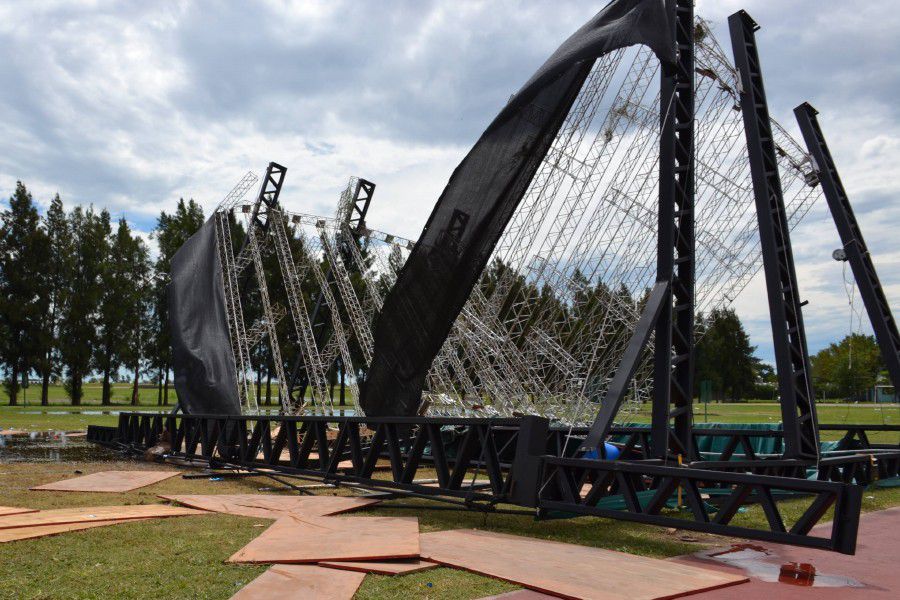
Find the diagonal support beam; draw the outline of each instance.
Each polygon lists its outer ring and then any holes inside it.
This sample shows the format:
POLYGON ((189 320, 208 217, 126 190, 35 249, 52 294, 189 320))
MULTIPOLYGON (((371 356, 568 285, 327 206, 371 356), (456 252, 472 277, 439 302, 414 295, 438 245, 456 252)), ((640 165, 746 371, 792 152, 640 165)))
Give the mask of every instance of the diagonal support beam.
POLYGON ((608 435, 614 419, 624 399, 631 381, 639 364, 641 356, 647 344, 666 302, 669 297, 668 283, 663 281, 656 283, 650 294, 645 307, 629 341, 622 359, 614 376, 604 394, 600 404, 600 410, 582 446, 582 450, 586 450, 599 448, 603 452, 602 443, 608 435))
POLYGON ((783 194, 755 34, 759 27, 746 11, 739 11, 728 18, 736 64, 740 77, 740 101, 743 117, 757 213, 777 369, 785 444, 784 457, 805 460, 817 460, 819 450, 814 396, 800 299, 783 194))
POLYGON ((794 109, 795 114, 806 144, 813 159, 816 172, 861 295, 891 380, 896 390, 900 390, 900 334, 860 228, 817 118, 818 111, 809 104, 805 103, 794 109))

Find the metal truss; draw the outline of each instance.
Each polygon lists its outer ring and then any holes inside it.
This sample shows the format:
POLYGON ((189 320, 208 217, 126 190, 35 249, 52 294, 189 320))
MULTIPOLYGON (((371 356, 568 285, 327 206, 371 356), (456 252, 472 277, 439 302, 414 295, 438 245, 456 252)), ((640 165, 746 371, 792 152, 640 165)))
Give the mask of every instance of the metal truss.
POLYGON ((776 147, 769 115, 755 35, 759 27, 745 11, 740 11, 729 18, 733 47, 741 83, 740 102, 743 115, 756 205, 777 368, 782 416, 785 432, 785 456, 790 458, 816 460, 819 454, 814 395, 800 300, 781 183, 776 155, 776 147))
MULTIPOLYGON (((694 19, 693 0, 669 0, 669 10, 673 18, 677 60, 675 66, 663 68, 660 111, 661 118, 657 269, 657 282, 668 284, 664 292, 664 304, 656 319, 652 427, 655 447, 663 460, 671 455, 693 457, 691 441, 694 355, 695 217, 695 150, 694 19)), ((636 364, 629 369, 633 375, 636 364)))
POLYGON ((816 177, 822 188, 865 306, 891 380, 896 389, 900 389, 900 334, 857 220, 816 116, 818 111, 805 102, 794 111, 803 136, 811 155, 816 177))
MULTIPOLYGON (((853 465, 862 464, 859 453, 826 465, 822 481, 751 473, 668 466, 657 460, 590 460, 567 457, 569 436, 581 437, 585 432, 554 426, 540 417, 506 419, 417 417, 389 418, 321 416, 216 416, 145 413, 121 413, 118 428, 91 427, 90 440, 136 451, 151 447, 165 435, 172 445, 171 457, 205 460, 210 466, 257 470, 459 503, 487 511, 501 502, 535 510, 538 516, 596 515, 614 519, 854 553, 863 487, 851 482, 862 471, 853 465), (807 503, 801 515, 790 523, 778 503, 786 499, 807 503), (738 513, 745 504, 759 504, 766 518, 762 525, 738 513), (826 537, 814 536, 811 531, 833 509, 832 527, 826 537), (683 507, 670 508, 680 487, 683 507)), ((900 448, 873 470, 888 476, 900 465, 900 448)), ((724 435, 767 434, 771 432, 725 432, 710 430, 724 435)), ((649 429, 644 428, 645 440, 650 441, 649 429)))

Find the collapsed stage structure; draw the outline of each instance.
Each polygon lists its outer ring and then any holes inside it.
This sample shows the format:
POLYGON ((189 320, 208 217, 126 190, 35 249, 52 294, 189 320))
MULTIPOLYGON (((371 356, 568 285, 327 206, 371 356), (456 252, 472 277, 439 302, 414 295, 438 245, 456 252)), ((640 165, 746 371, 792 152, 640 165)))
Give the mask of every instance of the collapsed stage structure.
POLYGON ((900 383, 900 337, 811 106, 796 109, 809 153, 769 116, 752 19, 742 11, 729 19, 735 62, 728 60, 707 23, 694 17, 692 0, 615 0, 560 47, 495 119, 453 175, 417 241, 370 229, 366 223, 376 184, 351 178, 333 218, 292 212, 280 202, 287 169, 271 162, 253 203, 242 200, 258 180, 249 172, 173 260, 170 306, 180 415, 122 414, 118 430, 92 429, 92 438, 138 448, 168 437, 176 455, 438 499, 488 510, 501 501, 536 509, 538 514, 585 514, 854 552, 862 486, 900 470, 900 446, 870 444, 865 431, 891 426, 835 426, 818 424, 789 232, 823 194, 832 212, 895 385, 900 383), (776 356, 783 427, 779 430, 704 429, 692 426, 694 315, 732 301, 762 266, 765 274, 776 356), (252 389, 252 351, 266 343, 275 369, 281 413, 261 414, 252 389), (338 368, 356 404, 353 417, 337 411, 328 389, 329 374, 338 368), (810 504, 795 523, 785 523, 777 501, 783 497, 807 498, 810 504), (639 403, 651 401, 651 427, 616 425, 639 403), (767 526, 742 521, 737 510, 748 501, 763 505, 767 526), (820 452, 819 431, 843 428, 845 438, 827 454, 820 452), (809 531, 833 507, 831 535, 814 538, 809 531), (620 436, 621 458, 605 461, 608 436, 620 436), (760 457, 753 450, 756 438, 772 438, 774 452, 760 457), (665 509, 677 489, 687 516, 665 509), (373 473, 379 458, 391 462, 387 480, 373 473), (434 471, 437 487, 415 481, 421 470, 434 471))

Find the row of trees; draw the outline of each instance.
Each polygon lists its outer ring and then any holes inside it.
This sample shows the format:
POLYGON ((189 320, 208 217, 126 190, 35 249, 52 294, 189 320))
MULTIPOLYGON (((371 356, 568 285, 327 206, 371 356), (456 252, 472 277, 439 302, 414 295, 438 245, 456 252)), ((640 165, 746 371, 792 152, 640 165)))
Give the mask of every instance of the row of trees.
MULTIPOLYGON (((5 383, 11 405, 18 402, 21 378, 36 375, 41 381, 41 402, 47 405, 50 382, 62 380, 73 404, 81 404, 85 379, 96 375, 102 382, 101 403, 111 403, 111 382, 127 371, 132 384, 132 403, 138 403, 139 381, 149 379, 158 384, 157 403, 167 404, 171 364, 165 288, 172 255, 204 222, 203 210, 193 201, 180 200, 174 213, 161 212, 152 235, 159 248, 154 261, 144 240, 134 234, 124 218, 114 224, 108 211, 76 207, 67 212, 58 194, 41 216, 26 186, 20 182, 0 218, 0 366, 6 374, 5 383)), ((700 336, 697 345, 695 380, 709 386, 716 401, 774 397, 776 385, 772 368, 758 359, 744 327, 733 310, 719 308, 697 318, 700 336)), ((526 315, 525 336, 533 318, 549 314, 571 324, 559 341, 563 345, 585 343, 598 308, 612 301, 632 302, 628 289, 610 290, 601 283, 592 285, 576 272, 570 304, 547 288, 538 289, 519 276, 500 315, 526 315)), ((858 397, 873 387, 884 367, 873 337, 854 334, 818 353, 812 360, 816 389, 830 397, 858 397)), ((259 344, 253 351, 257 399, 270 398, 273 367, 267 344, 259 344)), ((301 237, 291 241, 295 258, 321 261, 301 237)), ((503 277, 507 266, 495 261, 484 274, 487 291, 503 277)), ((318 284, 307 269, 302 284, 304 295, 313 298, 318 284)), ((246 297, 244 309, 251 320, 261 312, 257 296, 246 297)), ((294 344, 285 344, 283 357, 287 370, 296 358, 294 344)), ((274 303, 288 305, 283 289, 276 285, 270 292, 274 303)), ((278 323, 280 340, 292 337, 289 318, 278 323)), ((273 251, 263 256, 267 271, 279 269, 273 251)), ((232 240, 238 247, 245 232, 232 221, 232 240)), ((628 331, 611 331, 607 334, 627 339, 628 331)), ((356 363, 361 351, 354 343, 351 352, 356 363)), ((337 370, 332 368, 331 383, 336 382, 337 370)), ((391 254, 392 263, 402 259, 391 254)))
POLYGON ((197 203, 180 201, 174 215, 161 214, 154 234, 159 244, 159 258, 154 264, 146 243, 132 231, 125 218, 114 224, 108 211, 77 207, 67 212, 58 193, 52 200, 44 215, 40 215, 26 186, 19 182, 6 210, 0 214, 0 365, 6 373, 5 384, 10 404, 17 405, 22 379, 36 375, 41 381, 41 404, 47 404, 51 382, 61 379, 74 406, 82 403, 84 381, 95 373, 102 381, 102 404, 111 403, 111 383, 124 369, 132 372, 132 402, 138 402, 138 385, 144 370, 153 370, 161 384, 160 401, 166 400, 170 359, 166 321, 164 281, 155 274, 167 272, 170 256, 203 222, 203 213, 197 203))

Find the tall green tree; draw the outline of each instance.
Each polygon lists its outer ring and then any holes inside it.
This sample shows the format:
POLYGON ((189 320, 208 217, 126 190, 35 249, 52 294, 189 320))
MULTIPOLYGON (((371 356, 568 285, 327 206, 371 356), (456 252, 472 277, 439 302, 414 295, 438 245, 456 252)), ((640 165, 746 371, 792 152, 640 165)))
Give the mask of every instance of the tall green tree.
POLYGON ((753 390, 756 378, 758 360, 754 355, 755 347, 750 344, 749 337, 735 311, 725 308, 712 310, 703 324, 703 333, 696 345, 696 381, 711 380, 713 394, 719 400, 729 399, 735 402, 753 390))
POLYGON ((884 367, 882 356, 876 341, 872 335, 852 334, 820 351, 810 359, 816 391, 830 396, 862 401, 866 394, 877 382, 879 373, 884 367))
POLYGON ((73 405, 80 405, 83 397, 83 381, 93 370, 94 347, 98 339, 98 310, 102 296, 101 280, 104 260, 108 254, 107 244, 110 231, 110 216, 106 210, 97 215, 92 206, 86 210, 81 207, 77 207, 71 211, 69 221, 69 233, 73 250, 72 254, 71 277, 67 291, 60 326, 60 336, 66 341, 61 347, 61 356, 67 377, 66 388, 73 405))
POLYGON ((186 203, 182 197, 179 201, 173 214, 161 213, 157 221, 157 226, 153 233, 159 247, 159 254, 154 267, 157 274, 153 291, 153 327, 150 344, 151 351, 149 357, 152 367, 159 373, 159 401, 163 404, 168 404, 168 392, 169 374, 172 363, 168 322, 167 296, 166 291, 167 279, 166 275, 171 271, 171 258, 181 245, 203 225, 204 219, 202 208, 192 198, 186 203))
POLYGON ((40 225, 39 216, 31 195, 22 182, 17 182, 16 190, 9 200, 9 208, 0 215, 0 331, 2 335, 0 342, 0 359, 7 376, 6 384, 10 405, 17 404, 21 375, 27 377, 31 370, 37 366, 40 348, 38 343, 43 313, 42 290, 40 286, 40 274, 46 260, 47 250, 47 239, 40 225))
POLYGON ((51 378, 60 376, 60 346, 59 325, 71 273, 72 259, 72 246, 68 222, 60 196, 56 194, 43 218, 43 227, 47 240, 47 251, 46 262, 40 276, 43 302, 43 316, 38 338, 39 350, 37 360, 37 371, 41 378, 41 405, 49 404, 49 387, 51 378))
MULTIPOLYGON (((138 375, 143 349, 142 327, 146 319, 146 290, 150 267, 146 248, 140 239, 133 236, 126 220, 122 218, 108 244, 108 256, 101 271, 101 284, 102 292, 98 314, 98 339, 95 348, 95 364, 102 377, 102 390, 101 403, 107 405, 111 403, 111 382, 122 366, 129 366, 138 375)), ((135 386, 132 396, 134 401, 136 390, 135 386)))

